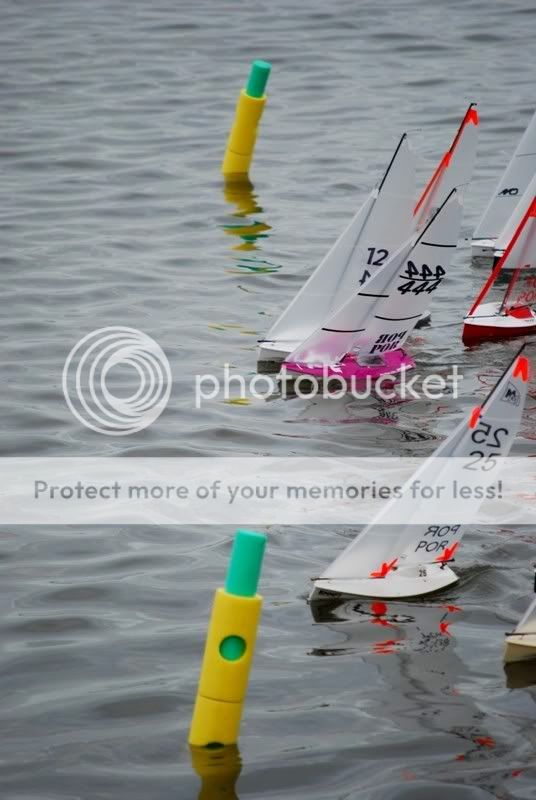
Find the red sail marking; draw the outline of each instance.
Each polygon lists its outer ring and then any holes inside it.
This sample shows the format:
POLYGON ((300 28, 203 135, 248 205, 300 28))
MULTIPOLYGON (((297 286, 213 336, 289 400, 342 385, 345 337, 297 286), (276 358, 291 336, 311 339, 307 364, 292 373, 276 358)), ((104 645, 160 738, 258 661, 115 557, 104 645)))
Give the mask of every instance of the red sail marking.
POLYGON ((477 109, 473 106, 476 104, 470 104, 469 108, 468 108, 451 146, 450 150, 450 154, 454 153, 462 134, 466 126, 471 123, 478 127, 479 119, 477 109))
POLYGON ((481 406, 476 406, 472 411, 471 415, 468 422, 468 427, 472 429, 475 428, 479 420, 481 412, 481 406))
MULTIPOLYGON (((518 226, 512 238, 507 247, 486 281, 470 310, 468 316, 473 315, 488 293, 491 287, 495 282, 504 265, 509 257, 511 252, 519 237, 528 219, 536 216, 536 198, 534 198, 518 226)), ((510 288, 511 282, 517 279, 516 270, 512 276, 511 281, 507 289, 507 293, 510 288)))
POLYGON ((450 612, 461 612, 463 609, 454 605, 450 605, 445 605, 441 606, 446 609, 450 612))
POLYGON ((442 158, 423 192, 414 209, 414 216, 416 215, 442 173, 449 165, 451 155, 449 150, 442 158))
POLYGON ((435 562, 446 562, 451 560, 453 555, 459 546, 459 542, 456 542, 453 546, 449 548, 447 547, 442 554, 436 557, 435 562))
POLYGON ((514 369, 513 373, 513 377, 520 377, 523 382, 527 382, 529 379, 529 363, 528 359, 524 356, 519 356, 514 369))
POLYGON ((449 627, 451 623, 447 622, 440 622, 439 629, 441 634, 451 637, 452 635, 449 630, 449 627))
POLYGON ((380 570, 370 573, 369 577, 378 578, 383 578, 392 571, 396 569, 396 565, 399 558, 395 558, 394 560, 389 563, 383 562, 381 566, 380 570))
POLYGON ((479 121, 478 113, 474 105, 476 104, 470 104, 456 134, 449 150, 442 158, 418 201, 414 209, 414 215, 416 215, 439 178, 443 171, 449 166, 451 158, 457 146, 465 127, 470 123, 478 127, 479 121))

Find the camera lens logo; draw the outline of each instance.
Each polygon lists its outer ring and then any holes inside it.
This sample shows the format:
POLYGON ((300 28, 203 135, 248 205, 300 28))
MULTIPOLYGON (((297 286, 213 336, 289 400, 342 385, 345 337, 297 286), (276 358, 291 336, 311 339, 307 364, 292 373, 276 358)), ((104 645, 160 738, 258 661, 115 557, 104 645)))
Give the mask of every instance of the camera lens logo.
POLYGON ((73 415, 87 427, 97 432, 111 436, 124 436, 140 431, 154 422, 166 407, 171 391, 171 373, 167 357, 159 345, 149 336, 133 328, 114 326, 96 330, 83 337, 71 350, 64 365, 62 383, 65 399, 73 415))

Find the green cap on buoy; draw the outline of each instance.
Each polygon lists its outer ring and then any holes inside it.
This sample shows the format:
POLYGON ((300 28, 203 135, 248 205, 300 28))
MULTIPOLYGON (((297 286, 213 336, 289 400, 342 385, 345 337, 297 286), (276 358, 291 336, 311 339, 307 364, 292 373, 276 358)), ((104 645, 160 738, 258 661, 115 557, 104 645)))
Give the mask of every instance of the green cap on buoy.
POLYGON ((248 96, 255 98, 259 98, 263 97, 271 69, 271 64, 262 60, 257 60, 253 62, 245 91, 248 96))
POLYGON ((243 530, 238 530, 235 536, 225 584, 225 591, 234 595, 246 597, 255 596, 257 590, 267 538, 265 534, 243 530))

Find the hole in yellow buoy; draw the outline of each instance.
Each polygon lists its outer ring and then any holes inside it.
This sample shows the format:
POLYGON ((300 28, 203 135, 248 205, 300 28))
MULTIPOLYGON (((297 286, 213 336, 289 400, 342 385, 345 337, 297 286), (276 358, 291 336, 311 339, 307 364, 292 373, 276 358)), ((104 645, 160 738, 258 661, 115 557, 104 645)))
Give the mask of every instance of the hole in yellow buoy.
POLYGON ((222 640, 219 649, 220 654, 224 659, 234 661, 232 660, 237 660, 242 657, 246 649, 246 642, 242 637, 236 636, 229 636, 222 640))

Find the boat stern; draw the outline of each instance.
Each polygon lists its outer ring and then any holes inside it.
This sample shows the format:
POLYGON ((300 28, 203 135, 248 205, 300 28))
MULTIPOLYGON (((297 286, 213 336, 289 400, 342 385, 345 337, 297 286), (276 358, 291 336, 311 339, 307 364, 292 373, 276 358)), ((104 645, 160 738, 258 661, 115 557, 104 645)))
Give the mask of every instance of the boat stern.
POLYGON ((393 572, 382 578, 319 578, 314 581, 314 587, 309 597, 309 603, 317 602, 337 596, 341 597, 354 596, 386 599, 409 598, 432 594, 440 591, 458 582, 458 577, 448 565, 432 564, 410 566, 393 572))

